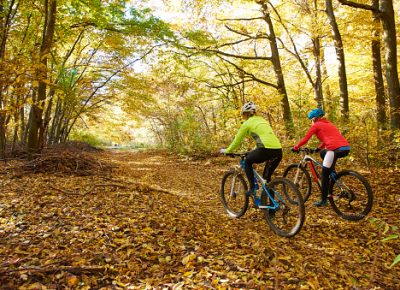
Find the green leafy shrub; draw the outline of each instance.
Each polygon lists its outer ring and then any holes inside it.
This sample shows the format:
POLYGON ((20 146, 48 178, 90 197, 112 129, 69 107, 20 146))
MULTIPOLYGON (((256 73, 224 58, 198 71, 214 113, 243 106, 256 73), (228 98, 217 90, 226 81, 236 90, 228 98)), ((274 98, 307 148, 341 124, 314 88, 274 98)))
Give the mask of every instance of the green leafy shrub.
MULTIPOLYGON (((400 235, 399 228, 396 226, 390 225, 386 222, 380 219, 376 218, 370 218, 369 221, 377 227, 382 233, 385 237, 380 241, 382 242, 386 242, 391 241, 395 239, 400 239, 400 235)), ((389 267, 390 268, 394 267, 396 264, 400 263, 400 254, 398 254, 394 259, 392 263, 389 267)))
POLYGON ((94 134, 88 132, 76 131, 77 132, 73 132, 70 137, 70 140, 84 142, 89 144, 95 147, 100 147, 110 145, 110 141, 106 140, 103 138, 94 134))

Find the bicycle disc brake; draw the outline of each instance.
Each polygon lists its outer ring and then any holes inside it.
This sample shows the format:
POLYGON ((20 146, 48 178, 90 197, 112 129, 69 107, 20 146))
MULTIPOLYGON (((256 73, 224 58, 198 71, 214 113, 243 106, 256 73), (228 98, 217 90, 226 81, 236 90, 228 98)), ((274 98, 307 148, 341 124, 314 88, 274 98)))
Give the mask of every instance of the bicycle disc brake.
POLYGON ((348 191, 344 190, 340 193, 339 198, 344 198, 348 200, 348 207, 351 208, 352 208, 351 202, 352 203, 355 199, 356 201, 356 196, 352 190, 348 191))

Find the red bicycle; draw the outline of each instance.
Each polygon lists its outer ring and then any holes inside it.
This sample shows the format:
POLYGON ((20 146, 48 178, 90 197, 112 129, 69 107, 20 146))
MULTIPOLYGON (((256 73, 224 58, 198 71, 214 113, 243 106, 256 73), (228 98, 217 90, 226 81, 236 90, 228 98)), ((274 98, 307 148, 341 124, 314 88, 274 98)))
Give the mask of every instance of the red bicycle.
MULTIPOLYGON (((344 170, 337 173, 333 171, 330 176, 330 182, 328 199, 334 211, 342 218, 348 220, 357 221, 362 219, 371 211, 373 203, 373 193, 370 185, 366 178, 356 171, 350 170, 344 170)), ((307 154, 315 152, 311 149, 307 148, 303 148, 299 151, 303 156, 302 160, 298 163, 292 164, 287 167, 284 172, 284 177, 289 179, 297 186, 303 197, 304 203, 308 200, 312 191, 312 180, 315 183, 321 193, 321 178, 320 173, 323 165, 307 154)))

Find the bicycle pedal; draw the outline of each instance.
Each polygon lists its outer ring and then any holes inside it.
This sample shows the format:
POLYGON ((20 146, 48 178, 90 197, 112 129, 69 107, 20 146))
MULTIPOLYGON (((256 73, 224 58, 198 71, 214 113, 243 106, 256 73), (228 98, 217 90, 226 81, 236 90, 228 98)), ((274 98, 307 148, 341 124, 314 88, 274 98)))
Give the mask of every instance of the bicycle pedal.
POLYGON ((340 198, 338 195, 334 195, 330 194, 329 196, 328 194, 328 199, 337 200, 340 198))
POLYGON ((315 208, 316 207, 326 207, 328 204, 328 200, 321 200, 314 203, 315 208))

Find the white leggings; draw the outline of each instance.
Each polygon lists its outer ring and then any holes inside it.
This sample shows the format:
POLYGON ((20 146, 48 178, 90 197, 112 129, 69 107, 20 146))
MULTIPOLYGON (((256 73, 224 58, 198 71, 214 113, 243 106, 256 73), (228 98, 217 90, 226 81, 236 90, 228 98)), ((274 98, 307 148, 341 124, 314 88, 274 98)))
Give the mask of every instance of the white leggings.
POLYGON ((326 151, 325 158, 324 156, 323 162, 323 166, 327 168, 331 168, 333 164, 335 157, 335 152, 333 151, 326 151))
POLYGON ((328 150, 322 150, 320 154, 321 157, 323 157, 322 179, 322 199, 326 199, 328 195, 329 183, 329 176, 332 170, 333 169, 334 169, 337 158, 341 158, 346 156, 348 155, 350 151, 348 150, 341 150, 343 151, 338 150, 334 151, 328 150))

